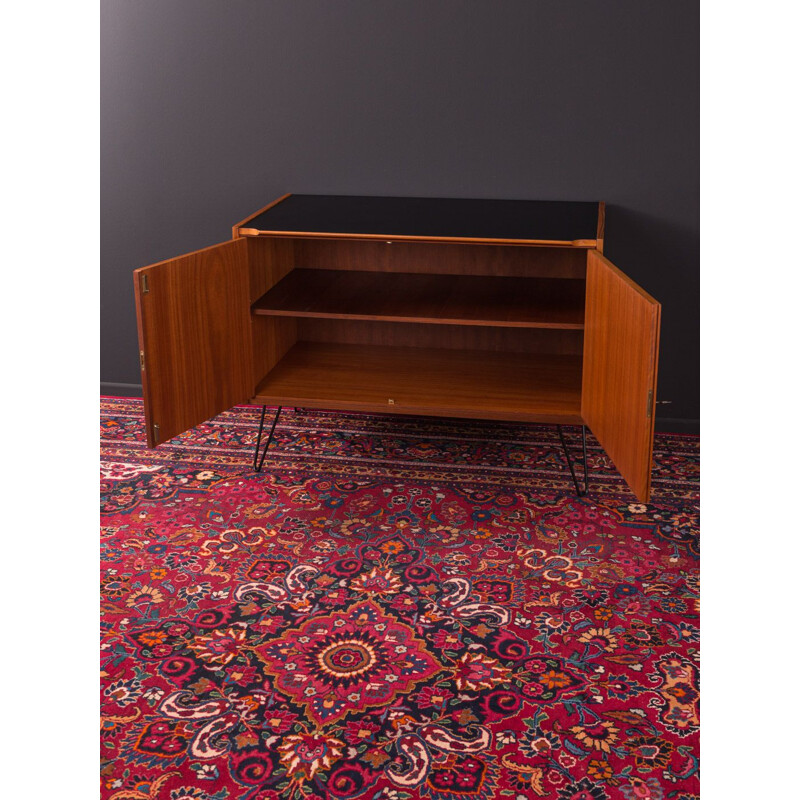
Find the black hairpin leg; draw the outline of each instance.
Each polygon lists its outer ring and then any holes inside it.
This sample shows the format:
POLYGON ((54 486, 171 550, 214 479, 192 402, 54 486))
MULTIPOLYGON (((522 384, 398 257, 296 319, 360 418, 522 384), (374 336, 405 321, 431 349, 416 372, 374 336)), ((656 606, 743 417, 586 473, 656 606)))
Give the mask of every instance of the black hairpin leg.
POLYGON ((558 432, 575 488, 576 492, 579 497, 585 496, 588 492, 589 488, 589 479, 586 440, 586 426, 582 425, 582 445, 583 465, 584 489, 581 490, 562 430, 562 425, 557 425, 558 432))
POLYGON ((253 467, 256 472, 260 472, 263 466, 267 451, 271 443, 282 407, 278 407, 273 420, 267 441, 259 461, 259 454, 264 425, 266 410, 266 406, 263 406, 260 421, 258 435, 254 455, 253 467))

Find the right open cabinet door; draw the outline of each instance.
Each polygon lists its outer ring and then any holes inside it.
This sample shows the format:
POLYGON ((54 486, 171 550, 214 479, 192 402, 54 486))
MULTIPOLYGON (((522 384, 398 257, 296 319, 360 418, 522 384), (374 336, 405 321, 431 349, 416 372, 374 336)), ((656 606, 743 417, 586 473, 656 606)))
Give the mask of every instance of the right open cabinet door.
POLYGON ((650 501, 655 401, 661 305, 598 252, 589 250, 587 256, 586 306, 581 409, 582 417, 640 502, 650 501))

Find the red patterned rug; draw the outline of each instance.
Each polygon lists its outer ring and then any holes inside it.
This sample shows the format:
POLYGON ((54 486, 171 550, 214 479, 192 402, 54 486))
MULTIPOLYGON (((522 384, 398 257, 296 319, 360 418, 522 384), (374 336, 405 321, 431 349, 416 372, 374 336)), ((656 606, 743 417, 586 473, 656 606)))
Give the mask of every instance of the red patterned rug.
MULTIPOLYGON (((146 450, 141 400, 103 398, 101 403, 102 505, 101 786, 108 800, 277 800, 281 798, 484 800, 491 798, 570 800, 693 800, 698 797, 698 497, 699 439, 689 436, 657 435, 653 503, 638 504, 590 436, 591 492, 577 499, 554 427, 285 410, 261 474, 250 467, 260 409, 241 406, 155 450, 146 450)), ((577 453, 579 430, 568 433, 577 453)))

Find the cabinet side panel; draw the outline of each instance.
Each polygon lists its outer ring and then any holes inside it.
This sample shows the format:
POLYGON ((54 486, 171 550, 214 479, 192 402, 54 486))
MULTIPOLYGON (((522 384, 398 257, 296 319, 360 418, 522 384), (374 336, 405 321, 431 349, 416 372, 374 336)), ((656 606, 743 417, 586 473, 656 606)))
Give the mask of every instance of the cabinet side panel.
POLYGON ((165 441, 239 403, 246 402, 252 392, 252 349, 249 307, 249 283, 246 241, 241 238, 137 270, 135 276, 140 347, 144 355, 142 372, 149 447, 165 441))
MULTIPOLYGON (((255 302, 293 270, 294 264, 296 240, 288 238, 247 238, 250 284, 250 302, 255 302)), ((297 337, 297 327, 296 320, 289 318, 269 318, 253 315, 251 321, 253 361, 253 374, 251 392, 256 387, 294 344, 297 337)))
POLYGON ((255 316, 251 319, 253 348, 253 373, 254 377, 252 388, 254 389, 278 363, 297 341, 298 322, 295 318, 255 316))
POLYGON ((651 481, 655 393, 661 305, 599 253, 590 250, 587 256, 587 282, 582 397, 582 417, 639 500, 648 503, 651 481))
POLYGON ((245 238, 249 266, 250 284, 250 302, 253 303, 283 278, 294 268, 295 250, 295 240, 283 238, 245 238))

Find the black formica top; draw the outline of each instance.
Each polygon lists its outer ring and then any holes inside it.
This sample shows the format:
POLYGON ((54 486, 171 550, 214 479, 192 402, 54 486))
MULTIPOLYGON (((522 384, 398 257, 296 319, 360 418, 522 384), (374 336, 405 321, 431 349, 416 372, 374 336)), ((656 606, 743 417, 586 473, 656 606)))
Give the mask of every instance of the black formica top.
POLYGON ((572 241, 580 239, 594 240, 597 234, 598 204, 594 202, 495 200, 317 195, 293 194, 247 222, 244 227, 266 232, 369 235, 404 237, 572 241))

